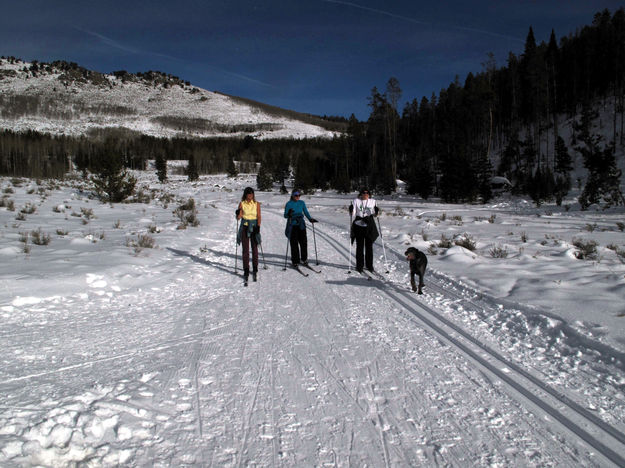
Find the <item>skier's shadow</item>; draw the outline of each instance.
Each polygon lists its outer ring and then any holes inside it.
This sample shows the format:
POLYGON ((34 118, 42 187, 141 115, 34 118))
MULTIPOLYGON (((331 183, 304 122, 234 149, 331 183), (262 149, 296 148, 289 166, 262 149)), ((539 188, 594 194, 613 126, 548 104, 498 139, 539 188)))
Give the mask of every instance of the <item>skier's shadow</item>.
MULTIPOLYGON (((232 260, 232 267, 223 263, 215 262, 189 252, 169 247, 166 248, 176 255, 189 258, 195 262, 216 268, 217 269, 237 276, 240 274, 232 270, 235 268, 234 262, 236 256, 229 252, 225 252, 212 249, 203 249, 203 251, 219 257, 225 257, 228 259, 232 260)), ((273 260, 266 261, 266 265, 283 266, 283 262, 280 261, 280 256, 275 254, 270 254, 266 256, 273 260)), ((259 264, 262 268, 265 263, 259 254, 259 264)), ((241 255, 240 252, 237 256, 237 260, 240 260, 241 255)), ((238 267, 242 269, 240 265, 237 265, 238 267)))
MULTIPOLYGON (((238 273, 234 272, 232 267, 228 267, 224 264, 209 260, 193 254, 189 252, 172 248, 167 246, 167 249, 176 255, 189 258, 193 261, 205 265, 210 266, 218 270, 226 272, 233 275, 238 276, 238 273)), ((227 256, 234 257, 224 252, 218 252, 214 251, 212 252, 217 253, 222 256, 226 255, 227 256)))
POLYGON ((368 287, 373 286, 378 288, 382 287, 377 280, 373 279, 370 280, 358 274, 355 275, 349 276, 343 281, 333 280, 327 280, 325 283, 327 284, 345 286, 345 285, 358 286, 366 286, 368 287))

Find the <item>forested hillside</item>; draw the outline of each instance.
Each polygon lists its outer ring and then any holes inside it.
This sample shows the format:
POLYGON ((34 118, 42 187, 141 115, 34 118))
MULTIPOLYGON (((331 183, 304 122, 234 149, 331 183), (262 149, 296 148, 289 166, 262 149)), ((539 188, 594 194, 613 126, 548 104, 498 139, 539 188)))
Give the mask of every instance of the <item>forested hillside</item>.
MULTIPOLYGON (((554 198, 559 204, 574 184, 585 187, 579 201, 584 209, 596 203, 606 206, 624 203, 620 188, 624 141, 625 9, 612 13, 607 10, 596 14, 590 25, 558 39, 554 30, 548 40, 537 41, 530 26, 522 55, 510 53, 505 66, 497 66, 492 54, 487 56, 482 70, 470 73, 462 82, 459 77, 436 96, 409 99, 401 110, 402 86, 396 78, 389 79, 383 92, 374 87, 368 99, 371 112, 367 120, 309 117, 310 124, 325 123, 328 133, 302 137, 258 138, 263 134, 277 130, 270 120, 251 123, 230 114, 227 126, 213 121, 170 115, 153 117, 150 123, 178 131, 174 134, 147 134, 138 128, 97 127, 79 135, 46 135, 35 129, 22 130, 8 129, 0 134, 0 174, 62 177, 72 160, 82 169, 91 171, 104 154, 122 159, 126 167, 144 167, 147 159, 191 159, 201 174, 235 170, 234 160, 244 169, 260 167, 259 184, 266 187, 284 180, 291 168, 301 189, 334 188, 345 192, 363 184, 386 194, 395 190, 398 178, 407 182, 408 191, 427 198, 433 195, 447 201, 488 201, 491 197, 491 176, 504 176, 511 181, 514 192, 530 195, 537 205, 554 198), (207 128, 223 133, 218 138, 202 135, 207 128)), ((187 82, 158 72, 134 75, 115 71, 113 82, 139 82, 162 88, 178 87, 186 94, 200 93, 187 82)), ((62 67, 57 63, 51 67, 62 68, 64 86, 79 86, 85 82, 110 87, 111 79, 78 67, 62 67)), ((0 100, 1 116, 28 112, 28 97, 0 100)), ((270 116, 281 110, 244 99, 221 96, 270 116)), ((33 64, 28 72, 35 76, 47 70, 52 65, 33 64)), ((130 107, 108 108, 109 113, 134 113, 130 107)), ((4 73, 4 79, 11 79, 11 70, 4 73)), ((45 103, 40 99, 35 104, 41 108, 45 103)))

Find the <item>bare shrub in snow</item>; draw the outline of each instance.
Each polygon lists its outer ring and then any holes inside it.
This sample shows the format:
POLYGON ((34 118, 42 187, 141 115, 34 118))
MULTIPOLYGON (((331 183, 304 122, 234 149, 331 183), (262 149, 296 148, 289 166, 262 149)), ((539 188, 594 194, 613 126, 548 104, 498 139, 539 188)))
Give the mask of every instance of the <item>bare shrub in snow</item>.
POLYGON ((148 248, 155 248, 155 242, 153 238, 147 234, 138 234, 136 240, 127 239, 126 244, 129 247, 133 247, 135 254, 139 254, 143 249, 148 248))
POLYGON ((508 252, 505 246, 497 245, 492 248, 491 247, 490 253, 491 257, 496 258, 507 258, 508 254, 508 252))
POLYGON ((593 240, 588 240, 576 238, 577 239, 573 239, 572 243, 578 250, 575 254, 576 258, 581 259, 588 259, 592 260, 597 259, 598 254, 597 249, 598 243, 593 240))
POLYGON ((438 244, 438 247, 443 248, 449 248, 453 246, 452 241, 449 237, 448 239, 444 234, 441 234, 441 239, 438 244))
POLYGON ((200 223, 197 217, 197 210, 195 204, 195 200, 191 197, 187 202, 179 206, 175 209, 173 213, 179 218, 181 222, 177 229, 185 229, 190 225, 194 227, 198 226, 200 223))
POLYGON ((20 210, 20 213, 27 214, 31 214, 35 212, 36 210, 36 206, 33 204, 29 202, 20 210))
POLYGON ((460 237, 455 241, 455 245, 457 245, 465 248, 473 252, 476 248, 476 242, 473 238, 473 237, 466 233, 460 237))
POLYGON ((42 228, 39 228, 36 230, 31 231, 32 241, 34 244, 39 245, 48 245, 50 242, 51 238, 49 234, 44 233, 41 229, 42 228))

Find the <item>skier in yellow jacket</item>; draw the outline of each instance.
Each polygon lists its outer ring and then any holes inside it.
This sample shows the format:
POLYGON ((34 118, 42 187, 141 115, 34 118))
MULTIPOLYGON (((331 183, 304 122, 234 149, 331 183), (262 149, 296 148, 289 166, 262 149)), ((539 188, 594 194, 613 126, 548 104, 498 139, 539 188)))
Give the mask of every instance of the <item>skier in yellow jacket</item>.
POLYGON ((252 187, 246 187, 236 213, 238 219, 242 220, 237 236, 237 243, 242 243, 242 256, 245 284, 248 280, 250 271, 249 265, 250 249, 250 242, 252 247, 252 253, 253 281, 257 281, 258 265, 258 246, 261 242, 260 232, 261 218, 261 204, 255 200, 255 195, 252 187))

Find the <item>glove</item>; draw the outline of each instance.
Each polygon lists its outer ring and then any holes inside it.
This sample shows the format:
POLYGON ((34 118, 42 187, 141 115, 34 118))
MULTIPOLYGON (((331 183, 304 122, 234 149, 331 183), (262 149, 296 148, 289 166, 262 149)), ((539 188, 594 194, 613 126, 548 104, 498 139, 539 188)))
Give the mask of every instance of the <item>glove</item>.
POLYGON ((376 217, 379 213, 379 209, 376 205, 374 208, 375 213, 376 217))
POLYGON ((292 208, 290 209, 289 209, 287 214, 290 218, 293 215, 294 211, 292 208))
POLYGON ((350 215, 353 213, 353 209, 354 209, 353 205, 350 205, 349 207, 349 211, 350 215))
POLYGON ((311 223, 317 223, 318 221, 316 219, 312 218, 310 220, 311 223))
POLYGON ((254 234, 256 234, 260 233, 260 226, 258 225, 256 225, 253 230, 254 234))
POLYGON ((235 216, 239 217, 238 216, 240 212, 239 208, 238 210, 237 208, 235 211, 235 216))

